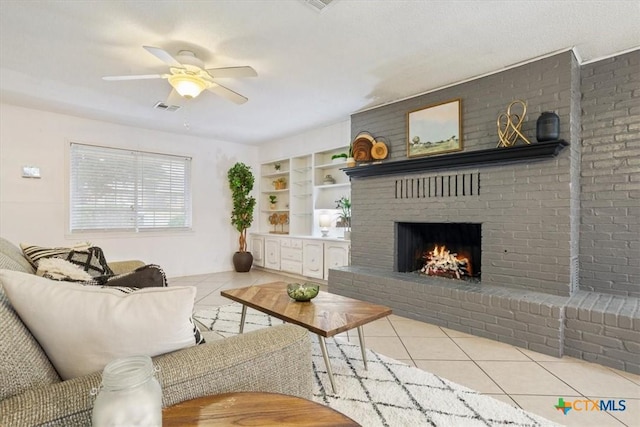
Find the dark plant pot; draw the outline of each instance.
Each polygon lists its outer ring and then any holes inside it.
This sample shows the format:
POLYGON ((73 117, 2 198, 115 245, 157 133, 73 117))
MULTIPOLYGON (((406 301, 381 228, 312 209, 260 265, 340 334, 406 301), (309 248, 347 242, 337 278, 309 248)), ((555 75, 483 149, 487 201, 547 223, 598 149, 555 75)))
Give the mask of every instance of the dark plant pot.
POLYGON ((253 255, 249 252, 236 252, 233 256, 233 262, 236 272, 247 272, 251 269, 253 261, 253 255))

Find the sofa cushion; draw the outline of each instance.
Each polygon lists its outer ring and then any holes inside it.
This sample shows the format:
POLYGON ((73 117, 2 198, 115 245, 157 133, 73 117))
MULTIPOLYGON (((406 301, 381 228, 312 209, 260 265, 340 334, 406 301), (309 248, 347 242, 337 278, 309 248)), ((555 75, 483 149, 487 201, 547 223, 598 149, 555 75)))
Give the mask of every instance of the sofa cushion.
POLYGON ((140 289, 88 286, 77 283, 53 281, 34 275, 4 270, 0 270, 0 277, 7 296, 18 314, 45 351, 61 377, 65 380, 98 371, 113 359, 135 355, 155 356, 195 345, 194 331, 195 327, 191 317, 196 294, 196 287, 156 287, 140 289))
POLYGON ((24 256, 22 251, 17 246, 5 239, 0 237, 0 269, 8 269, 16 271, 22 271, 28 273, 33 273, 36 271, 24 256))
POLYGON ((43 350, 13 309, 2 288, 2 279, 0 279, 0 400, 20 394, 28 389, 58 382, 60 378, 43 350))

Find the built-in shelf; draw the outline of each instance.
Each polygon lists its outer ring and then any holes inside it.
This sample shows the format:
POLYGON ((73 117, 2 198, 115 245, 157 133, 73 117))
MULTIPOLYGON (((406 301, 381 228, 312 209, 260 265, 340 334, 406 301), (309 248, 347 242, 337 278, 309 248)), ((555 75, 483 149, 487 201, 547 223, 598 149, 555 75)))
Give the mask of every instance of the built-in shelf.
POLYGON ((261 210, 261 212, 266 213, 275 213, 288 212, 291 210, 287 209, 271 209, 267 210, 261 210))
POLYGON ((362 165, 350 168, 341 169, 351 178, 399 174, 407 174, 425 172, 432 170, 451 169, 476 165, 480 166, 498 163, 510 163, 555 157, 565 147, 570 144, 562 139, 557 141, 538 142, 527 145, 513 147, 479 150, 413 159, 362 165))
POLYGON ((326 164, 316 165, 315 168, 318 169, 326 169, 337 168, 346 166, 347 162, 346 161, 328 163, 326 164))
POLYGON ((277 190, 273 189, 275 190, 264 191, 260 192, 263 194, 280 193, 287 192, 290 190, 288 189, 283 189, 277 190))
POLYGON ((345 183, 340 183, 332 184, 320 185, 316 186, 316 188, 321 189, 336 188, 347 187, 351 186, 349 182, 345 183))
POLYGON ((287 170, 280 170, 282 171, 278 171, 270 173, 266 173, 261 176, 267 178, 270 177, 285 177, 289 175, 289 171, 287 170))

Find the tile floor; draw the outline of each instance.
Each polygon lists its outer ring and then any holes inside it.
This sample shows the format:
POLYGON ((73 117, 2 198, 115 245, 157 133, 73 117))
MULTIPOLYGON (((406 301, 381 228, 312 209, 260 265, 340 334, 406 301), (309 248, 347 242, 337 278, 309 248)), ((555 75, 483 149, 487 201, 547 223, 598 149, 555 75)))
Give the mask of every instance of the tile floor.
MULTIPOLYGON (((564 425, 571 426, 640 426, 640 376, 586 362, 569 357, 557 358, 445 328, 397 316, 393 315, 364 326, 367 347, 379 353, 436 374, 442 377, 564 425), (566 415, 554 408, 561 396, 566 401, 590 399, 625 399, 626 411, 571 411, 566 415)), ((296 279, 262 270, 253 269, 250 273, 228 272, 168 279, 171 285, 191 285, 197 287, 196 309, 229 304, 230 300, 219 295, 221 290, 246 286, 280 280, 291 281, 296 279)), ((343 336, 357 343, 357 335, 354 331, 343 336)))

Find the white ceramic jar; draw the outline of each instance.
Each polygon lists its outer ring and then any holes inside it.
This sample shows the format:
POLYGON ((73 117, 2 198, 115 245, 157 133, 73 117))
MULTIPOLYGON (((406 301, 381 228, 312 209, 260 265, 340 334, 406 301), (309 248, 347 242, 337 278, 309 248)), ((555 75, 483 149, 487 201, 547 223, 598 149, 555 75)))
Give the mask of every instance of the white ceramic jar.
POLYGON ((92 426, 97 427, 126 426, 162 426, 162 391, 159 383, 154 375, 155 369, 149 356, 133 356, 112 361, 103 369, 102 382, 99 390, 94 390, 97 394, 92 413, 92 426))

